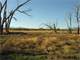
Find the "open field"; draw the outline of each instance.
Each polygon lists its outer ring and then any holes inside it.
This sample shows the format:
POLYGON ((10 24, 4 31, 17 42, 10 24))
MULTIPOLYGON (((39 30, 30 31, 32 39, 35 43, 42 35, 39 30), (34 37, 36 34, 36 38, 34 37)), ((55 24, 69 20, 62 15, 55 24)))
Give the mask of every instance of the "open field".
POLYGON ((17 30, 11 30, 10 29, 11 33, 7 35, 6 34, 4 35, 0 35, 0 53, 1 57, 0 58, 2 57, 2 60, 6 60, 4 59, 3 59, 7 54, 7 58, 9 58, 13 60, 21 60, 19 59, 24 60, 80 60, 80 35, 74 34, 70 34, 66 32, 68 31, 59 31, 58 33, 54 33, 54 31, 48 30, 19 30, 21 31, 17 30))

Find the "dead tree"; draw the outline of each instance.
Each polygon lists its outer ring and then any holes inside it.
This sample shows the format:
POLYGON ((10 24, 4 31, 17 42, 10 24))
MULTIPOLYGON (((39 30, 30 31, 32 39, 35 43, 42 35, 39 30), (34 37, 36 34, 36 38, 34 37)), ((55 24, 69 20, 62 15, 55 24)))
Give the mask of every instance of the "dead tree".
POLYGON ((80 21, 80 5, 76 6, 76 14, 75 12, 76 16, 77 26, 77 34, 79 34, 80 32, 79 33, 80 25, 79 27, 80 21))
POLYGON ((44 24, 45 26, 51 30, 54 30, 55 33, 57 33, 57 21, 56 23, 50 24, 44 24))
POLYGON ((66 22, 67 23, 68 31, 71 35, 72 31, 72 15, 73 14, 69 13, 68 18, 66 22))
POLYGON ((57 28, 56 24, 53 24, 55 33, 57 33, 57 28))
POLYGON ((7 2, 8 2, 8 0, 5 0, 4 4, 1 3, 0 1, 0 34, 3 34, 4 23, 5 24, 5 29, 7 33, 9 32, 10 24, 13 17, 14 19, 17 19, 14 17, 14 15, 17 10, 19 12, 27 15, 30 15, 25 10, 24 11, 22 11, 20 9, 23 6, 32 0, 26 0, 26 1, 20 4, 13 10, 10 11, 9 15, 7 15, 8 12, 7 12, 7 2), (3 14, 1 15, 1 14, 3 14), (3 16, 2 16, 3 15, 3 16))
MULTIPOLYGON (((0 1, 0 34, 4 33, 3 32, 3 27, 5 19, 5 16, 7 15, 3 16, 3 19, 1 15, 4 7, 6 8, 7 0, 3 3, 5 4, 2 4, 0 1)), ((3 15, 6 13, 4 11, 3 15)), ((5 10, 5 9, 4 8, 4 10, 5 10)))

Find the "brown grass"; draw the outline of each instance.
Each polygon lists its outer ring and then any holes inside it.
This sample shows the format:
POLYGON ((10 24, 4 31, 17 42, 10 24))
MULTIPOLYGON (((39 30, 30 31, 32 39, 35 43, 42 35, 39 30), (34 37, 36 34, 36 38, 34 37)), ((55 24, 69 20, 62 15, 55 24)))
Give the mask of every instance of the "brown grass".
POLYGON ((0 38, 0 51, 5 52, 9 51, 14 52, 24 52, 25 53, 33 51, 39 53, 46 53, 50 55, 47 57, 51 58, 52 55, 52 57, 55 56, 59 57, 68 58, 70 55, 70 57, 79 56, 80 58, 79 54, 80 56, 80 35, 75 34, 71 34, 65 33, 66 34, 59 33, 55 34, 54 32, 50 31, 43 31, 45 30, 41 31, 33 31, 29 30, 31 31, 26 31, 22 30, 19 32, 15 30, 10 32, 12 32, 12 34, 6 35, 1 35, 0 38))

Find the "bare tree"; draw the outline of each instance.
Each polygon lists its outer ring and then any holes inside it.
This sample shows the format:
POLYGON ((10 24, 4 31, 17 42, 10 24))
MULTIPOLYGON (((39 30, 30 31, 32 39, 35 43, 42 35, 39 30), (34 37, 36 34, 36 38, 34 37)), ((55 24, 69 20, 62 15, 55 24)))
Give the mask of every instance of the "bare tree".
POLYGON ((68 18, 66 21, 69 33, 72 33, 72 15, 73 14, 69 13, 68 18))
POLYGON ((19 12, 27 15, 29 15, 28 13, 26 13, 25 9, 24 11, 21 11, 21 9, 20 8, 32 0, 26 0, 26 1, 20 4, 15 9, 10 11, 9 15, 6 14, 9 12, 7 11, 7 2, 8 2, 8 0, 5 0, 5 2, 3 4, 0 2, 0 34, 3 34, 3 27, 5 23, 5 29, 7 33, 9 32, 9 27, 10 27, 10 24, 13 17, 14 19, 17 19, 14 17, 14 15, 17 10, 19 12), (1 14, 3 14, 1 15, 1 14), (2 16, 3 15, 3 16, 2 16))
MULTIPOLYGON (((3 19, 1 15, 4 7, 6 8, 7 0, 3 3, 5 4, 2 4, 0 1, 0 32, 2 35, 3 31, 3 27, 6 14, 3 19)), ((3 15, 5 14, 4 12, 3 15)), ((4 10, 5 10, 5 9, 4 8, 4 10)))
POLYGON ((43 24, 51 30, 54 30, 55 33, 57 33, 57 21, 56 23, 50 24, 43 24))
POLYGON ((76 8, 76 14, 75 12, 76 16, 76 19, 78 27, 77 30, 77 34, 79 34, 80 32, 79 33, 80 25, 79 27, 80 21, 80 5, 77 5, 76 8))

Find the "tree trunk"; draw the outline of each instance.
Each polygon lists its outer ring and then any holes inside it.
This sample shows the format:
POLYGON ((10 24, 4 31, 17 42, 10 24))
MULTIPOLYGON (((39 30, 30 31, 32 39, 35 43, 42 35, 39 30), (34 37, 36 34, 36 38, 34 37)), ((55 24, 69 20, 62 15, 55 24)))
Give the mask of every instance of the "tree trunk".
POLYGON ((0 34, 2 34, 1 31, 1 11, 0 14, 0 34))
POLYGON ((0 24, 0 35, 1 33, 1 22, 0 24))
POLYGON ((3 32, 3 25, 1 25, 0 28, 0 33, 2 36, 3 32))
POLYGON ((7 35, 9 32, 9 27, 7 21, 5 24, 5 28, 7 35))
POLYGON ((54 30, 56 34, 57 32, 56 25, 54 23, 54 30))
POLYGON ((72 34, 72 28, 70 28, 72 27, 68 28, 70 34, 72 34))
POLYGON ((0 34, 2 34, 1 31, 1 24, 0 27, 0 34))
POLYGON ((77 32, 79 35, 79 23, 78 21, 78 27, 77 32))

